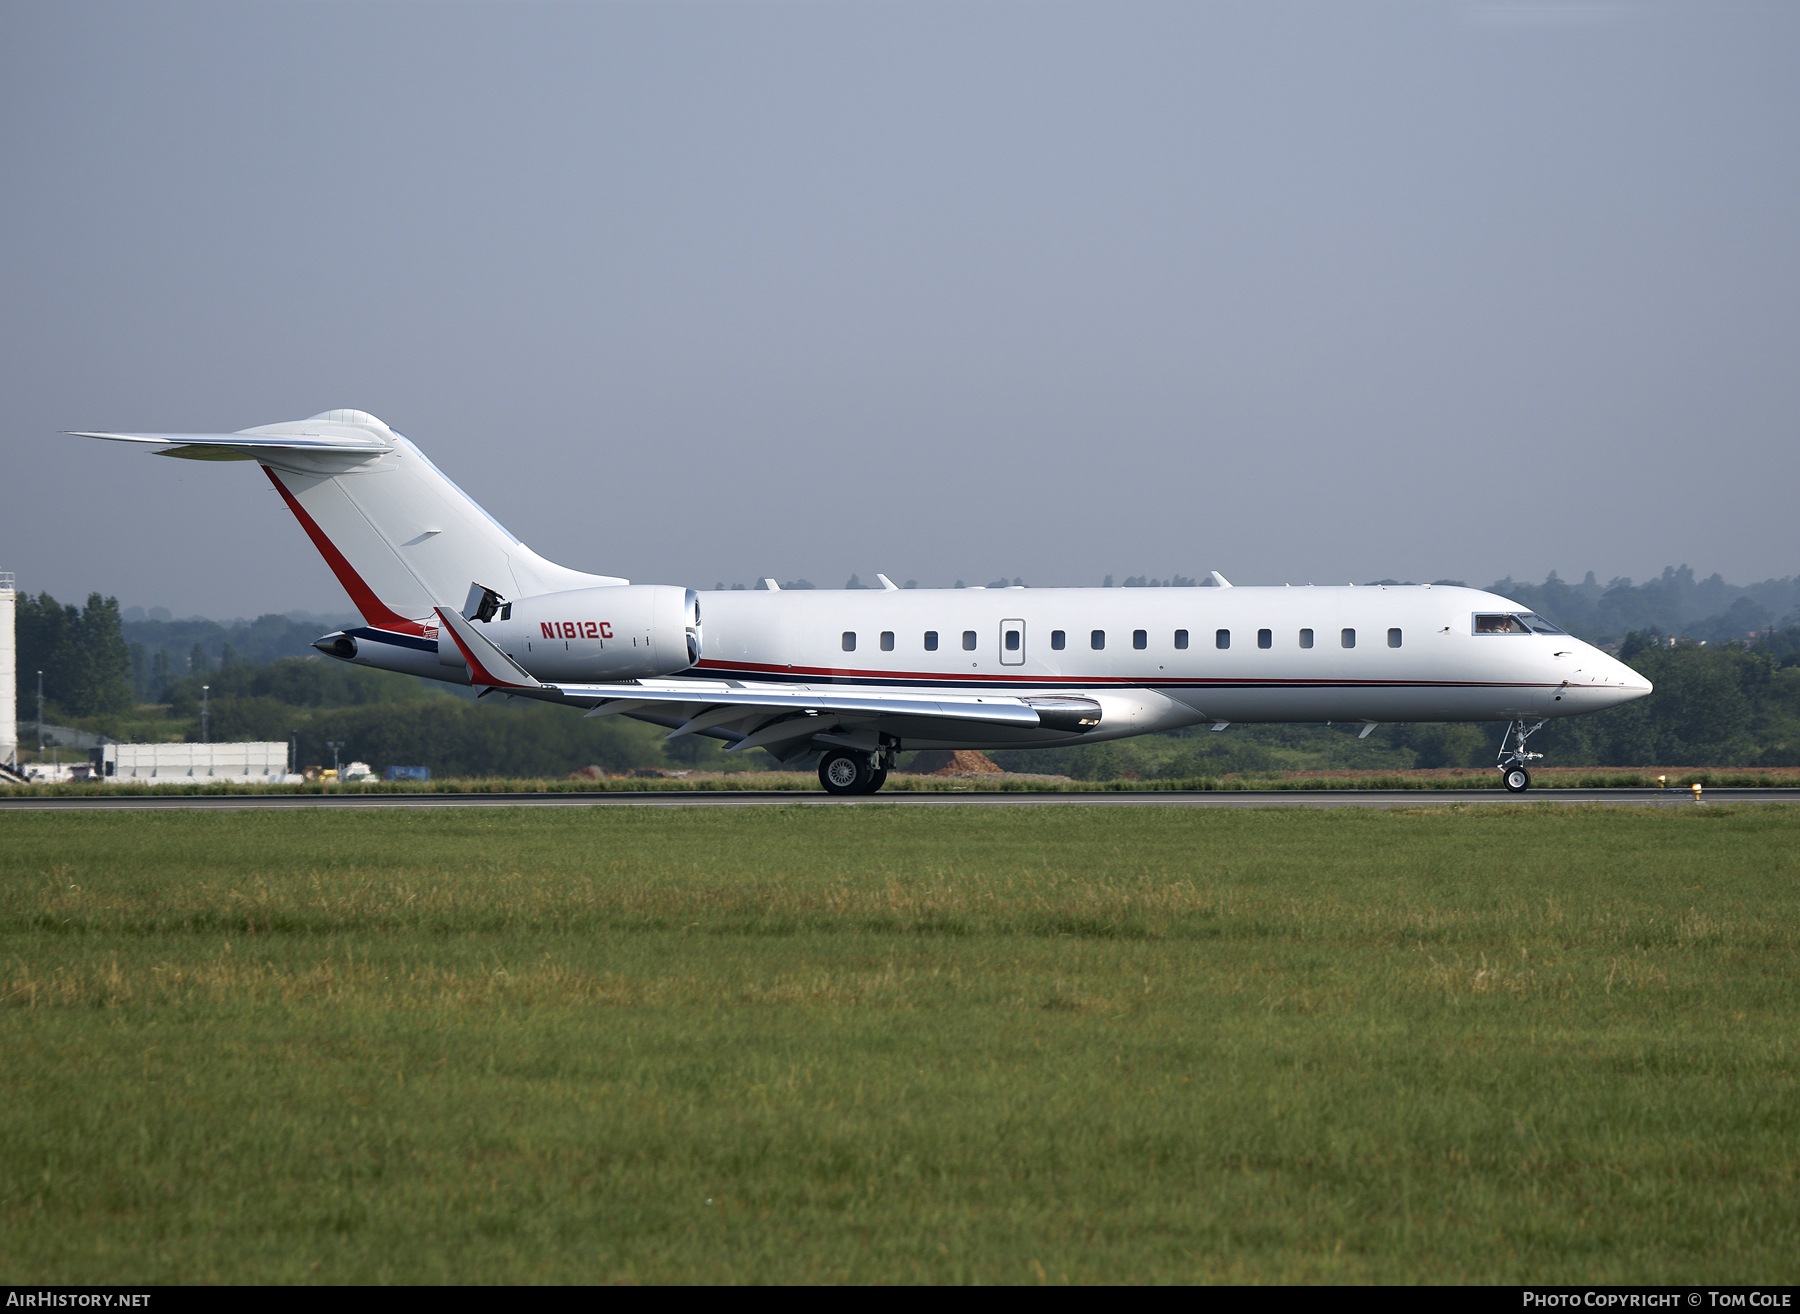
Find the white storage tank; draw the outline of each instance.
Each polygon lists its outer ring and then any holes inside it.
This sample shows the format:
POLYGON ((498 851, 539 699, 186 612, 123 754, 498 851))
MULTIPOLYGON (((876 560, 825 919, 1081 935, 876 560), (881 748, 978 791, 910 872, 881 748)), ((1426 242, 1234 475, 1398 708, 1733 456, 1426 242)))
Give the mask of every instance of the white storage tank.
POLYGON ((0 766, 17 767, 18 746, 16 708, 16 601, 15 578, 11 572, 0 572, 0 766))

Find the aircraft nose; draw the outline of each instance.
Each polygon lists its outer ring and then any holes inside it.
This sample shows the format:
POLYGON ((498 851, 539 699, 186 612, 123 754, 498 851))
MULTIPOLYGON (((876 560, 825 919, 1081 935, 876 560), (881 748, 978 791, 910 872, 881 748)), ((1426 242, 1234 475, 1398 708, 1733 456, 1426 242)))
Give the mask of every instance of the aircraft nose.
POLYGON ((1609 668, 1606 672, 1606 682, 1618 691, 1617 702, 1625 702, 1646 696, 1654 691, 1654 686, 1646 677, 1623 663, 1614 659, 1609 661, 1609 668))

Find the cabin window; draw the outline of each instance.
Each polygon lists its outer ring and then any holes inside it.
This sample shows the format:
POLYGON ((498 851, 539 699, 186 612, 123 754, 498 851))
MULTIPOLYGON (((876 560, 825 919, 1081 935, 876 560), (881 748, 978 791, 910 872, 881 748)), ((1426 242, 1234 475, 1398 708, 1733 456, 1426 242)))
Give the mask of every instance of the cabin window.
POLYGON ((894 632, 888 631, 883 631, 880 636, 880 647, 882 651, 887 652, 893 651, 895 647, 895 637, 894 632))
POLYGON ((1312 629, 1308 628, 1304 628, 1299 631, 1299 647, 1303 649, 1311 649, 1314 645, 1314 633, 1312 629))
POLYGON ((1021 644, 1020 632, 1016 630, 1006 630, 1004 637, 1004 646, 1007 652, 1015 652, 1019 651, 1021 644))
POLYGON ((976 631, 970 630, 962 632, 962 646, 965 651, 975 651, 977 640, 976 631))
POLYGON ((1050 645, 1053 650, 1061 651, 1065 649, 1066 645, 1066 635, 1064 631, 1060 630, 1055 630, 1051 632, 1050 641, 1050 645))
POLYGON ((1189 634, 1187 630, 1183 629, 1179 629, 1174 632, 1174 647, 1178 650, 1184 650, 1188 648, 1189 644, 1189 634))
POLYGON ((1389 628, 1387 635, 1388 646, 1396 650, 1402 646, 1402 632, 1400 628, 1389 628))
POLYGON ((1257 637, 1257 646, 1261 649, 1272 649, 1272 631, 1269 629, 1259 629, 1257 637))
POLYGON ((842 632, 841 644, 842 650, 846 652, 854 652, 856 649, 856 636, 855 632, 842 632))
POLYGON ((1147 631, 1141 629, 1133 631, 1133 648, 1137 650, 1142 650, 1147 649, 1147 631))
POLYGON ((1090 645, 1093 650, 1104 650, 1106 642, 1106 635, 1104 630, 1093 630, 1090 636, 1090 645))
POLYGON ((1341 646, 1346 649, 1353 649, 1356 645, 1356 631, 1352 628, 1346 628, 1341 631, 1341 646))
POLYGON ((1215 645, 1217 649, 1229 649, 1231 642, 1231 632, 1227 629, 1221 629, 1216 631, 1215 638, 1215 645))
POLYGON ((928 631, 924 633, 924 649, 927 651, 937 651, 939 637, 937 631, 928 631))

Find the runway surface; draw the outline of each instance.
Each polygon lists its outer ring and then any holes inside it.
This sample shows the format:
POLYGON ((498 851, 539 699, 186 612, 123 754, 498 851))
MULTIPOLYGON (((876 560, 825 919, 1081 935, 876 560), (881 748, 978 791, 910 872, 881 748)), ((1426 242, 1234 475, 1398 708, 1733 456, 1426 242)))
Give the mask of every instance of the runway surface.
MULTIPOLYGON (((1327 808, 1357 807, 1383 809, 1460 804, 1591 804, 1681 807, 1696 807, 1694 796, 1687 790, 1597 789, 1553 789, 1514 795, 1495 790, 1421 791, 1235 791, 1201 792, 986 793, 978 791, 922 794, 900 793, 853 797, 791 792, 677 792, 510 794, 281 795, 0 798, 0 811, 141 811, 174 810, 237 811, 319 808, 336 810, 530 807, 537 808, 650 807, 870 806, 931 807, 1048 807, 1077 805, 1111 807, 1248 808, 1288 807, 1327 808)), ((1704 791, 1702 804, 1749 803, 1800 803, 1800 789, 1720 789, 1704 791)))

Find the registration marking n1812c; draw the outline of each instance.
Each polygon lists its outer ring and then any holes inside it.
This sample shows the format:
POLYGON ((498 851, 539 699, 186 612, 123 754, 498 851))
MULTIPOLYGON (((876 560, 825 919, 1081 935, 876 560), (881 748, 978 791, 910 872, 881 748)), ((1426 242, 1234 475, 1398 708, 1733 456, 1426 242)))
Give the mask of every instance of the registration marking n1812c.
POLYGON ((566 622, 540 622, 542 637, 570 639, 580 638, 599 639, 608 639, 614 636, 609 622, 566 622))

